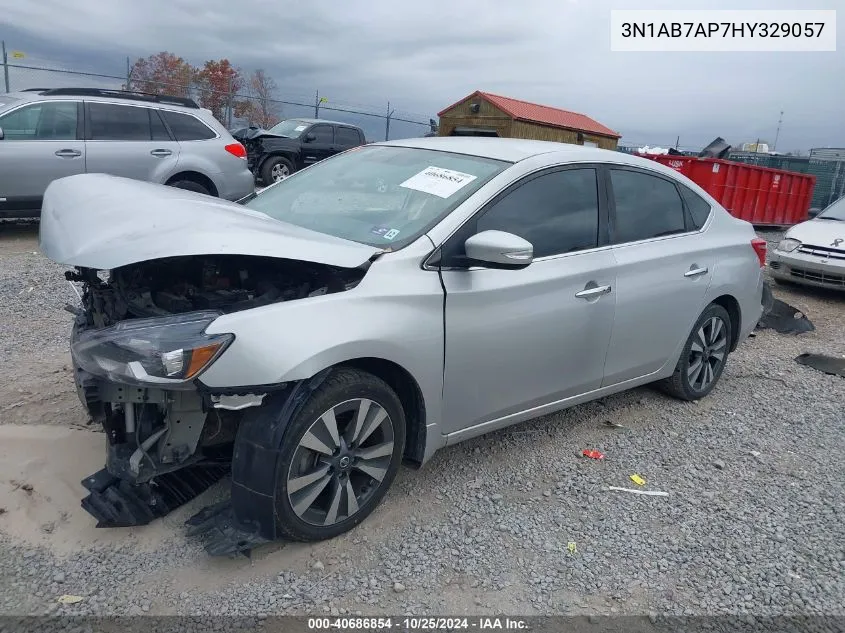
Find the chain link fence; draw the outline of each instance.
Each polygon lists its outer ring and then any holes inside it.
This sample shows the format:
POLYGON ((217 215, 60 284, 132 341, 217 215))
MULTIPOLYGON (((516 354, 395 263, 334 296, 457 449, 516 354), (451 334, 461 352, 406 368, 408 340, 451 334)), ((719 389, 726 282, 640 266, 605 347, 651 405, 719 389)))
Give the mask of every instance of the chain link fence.
POLYGON ((126 74, 122 75, 49 67, 2 58, 0 64, 3 68, 2 87, 6 93, 30 89, 76 88, 82 87, 157 93, 192 98, 202 106, 209 109, 229 130, 248 126, 267 127, 275 121, 285 118, 311 117, 316 118, 330 118, 361 127, 369 140, 409 137, 422 136, 436 130, 435 119, 393 108, 388 101, 385 108, 330 99, 316 91, 313 99, 300 95, 278 98, 264 90, 262 95, 251 94, 249 90, 234 91, 231 83, 223 90, 209 88, 207 83, 190 76, 180 83, 164 83, 133 77, 128 58, 126 74))

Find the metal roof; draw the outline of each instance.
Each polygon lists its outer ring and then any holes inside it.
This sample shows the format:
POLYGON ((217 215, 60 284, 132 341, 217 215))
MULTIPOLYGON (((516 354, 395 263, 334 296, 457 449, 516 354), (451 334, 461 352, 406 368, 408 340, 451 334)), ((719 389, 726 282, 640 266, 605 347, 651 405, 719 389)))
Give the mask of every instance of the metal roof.
POLYGON ((437 116, 442 116, 449 110, 468 99, 477 96, 484 98, 496 107, 515 119, 544 124, 550 126, 571 129, 599 135, 617 138, 621 138, 621 134, 585 115, 553 107, 528 102, 481 91, 477 91, 439 112, 437 116))

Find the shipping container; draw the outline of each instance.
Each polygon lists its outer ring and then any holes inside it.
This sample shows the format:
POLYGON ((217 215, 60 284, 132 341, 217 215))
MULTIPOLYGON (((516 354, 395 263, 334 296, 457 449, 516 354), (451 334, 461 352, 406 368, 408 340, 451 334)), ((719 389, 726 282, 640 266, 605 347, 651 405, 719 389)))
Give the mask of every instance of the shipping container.
POLYGON ((664 155, 646 155, 645 157, 676 170, 689 178, 712 196, 734 216, 760 226, 790 226, 807 220, 815 181, 815 176, 718 159, 664 155))

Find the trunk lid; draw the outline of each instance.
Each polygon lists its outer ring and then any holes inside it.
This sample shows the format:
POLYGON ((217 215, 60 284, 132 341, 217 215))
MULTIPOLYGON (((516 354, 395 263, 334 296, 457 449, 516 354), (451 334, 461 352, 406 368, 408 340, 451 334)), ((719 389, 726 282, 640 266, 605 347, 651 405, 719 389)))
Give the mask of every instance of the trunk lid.
POLYGON ((175 188, 102 174, 85 174, 54 180, 45 191, 39 233, 40 248, 49 259, 65 265, 108 270, 135 263, 177 256, 204 255, 252 255, 305 261, 347 268, 359 267, 382 249, 345 240, 279 221, 235 203, 175 188))

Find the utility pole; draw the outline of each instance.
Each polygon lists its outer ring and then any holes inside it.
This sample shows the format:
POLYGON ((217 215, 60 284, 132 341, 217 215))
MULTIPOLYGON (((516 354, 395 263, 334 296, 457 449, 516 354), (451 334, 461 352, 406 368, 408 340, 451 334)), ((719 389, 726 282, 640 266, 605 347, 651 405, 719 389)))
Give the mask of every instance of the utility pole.
POLYGON ((227 128, 230 129, 232 128, 233 105, 234 105, 233 98, 233 78, 231 74, 228 79, 227 113, 227 128))
POLYGON ((131 68, 130 59, 127 55, 126 62, 126 73, 127 78, 126 83, 126 90, 129 91, 131 90, 131 68))
POLYGON ((780 113, 780 117, 778 123, 775 139, 773 144, 772 151, 776 151, 776 150, 779 134, 781 128, 782 122, 783 112, 781 109, 780 113))
POLYGON ((319 111, 320 101, 319 92, 317 89, 315 99, 315 116, 314 114, 315 119, 319 119, 319 111))
POLYGON ((4 74, 5 90, 6 93, 10 92, 10 86, 8 64, 8 60, 6 48, 5 41, 2 41, 2 58, 4 70, 4 74))
POLYGON ((679 141, 680 139, 679 134, 676 139, 675 149, 678 150, 679 148, 679 141))
POLYGON ((389 140, 390 125, 391 117, 395 110, 390 110, 390 102, 388 101, 387 105, 386 124, 385 137, 385 141, 389 140))
POLYGON ((758 137, 756 142, 755 149, 755 153, 759 153, 760 151, 760 138, 758 137))

